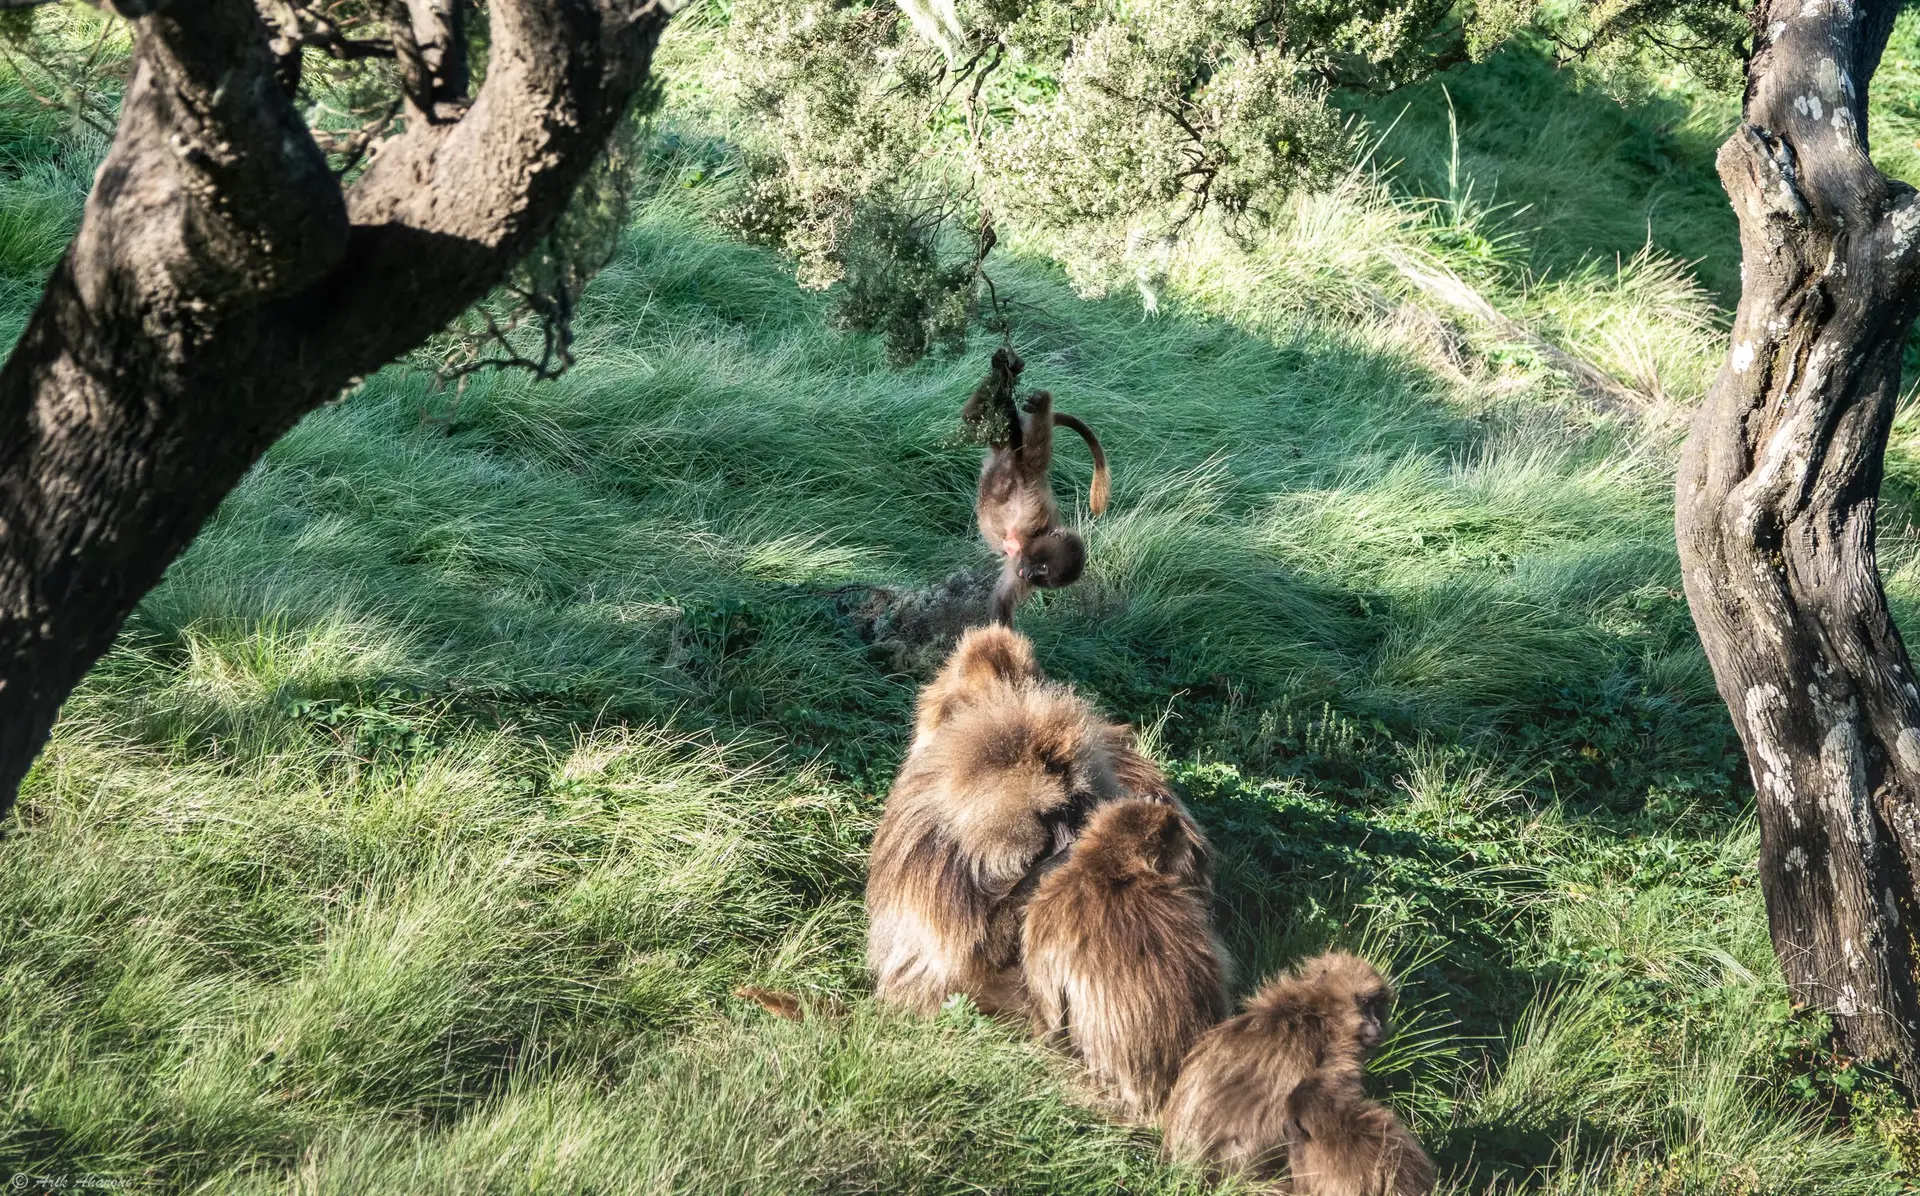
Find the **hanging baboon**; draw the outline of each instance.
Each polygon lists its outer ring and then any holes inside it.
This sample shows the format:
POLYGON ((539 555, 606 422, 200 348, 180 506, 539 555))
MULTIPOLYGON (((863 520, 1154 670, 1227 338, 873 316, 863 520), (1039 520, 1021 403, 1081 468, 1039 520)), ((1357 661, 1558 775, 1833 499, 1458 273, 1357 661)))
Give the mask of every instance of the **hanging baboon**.
POLYGON ((1053 410, 1051 393, 1037 390, 1026 400, 1024 420, 1013 399, 1014 384, 1024 365, 1016 354, 1004 348, 995 352, 988 374, 963 408, 963 420, 986 429, 990 450, 982 465, 975 511, 982 538, 1005 558, 994 596, 994 619, 1010 626, 1015 607, 1034 588, 1059 588, 1078 580, 1085 567, 1085 546, 1081 536, 1063 525, 1050 483, 1054 426, 1070 427, 1087 442, 1096 466, 1088 500, 1091 514, 1103 513, 1110 493, 1110 474, 1102 446, 1090 427, 1078 418, 1053 410))

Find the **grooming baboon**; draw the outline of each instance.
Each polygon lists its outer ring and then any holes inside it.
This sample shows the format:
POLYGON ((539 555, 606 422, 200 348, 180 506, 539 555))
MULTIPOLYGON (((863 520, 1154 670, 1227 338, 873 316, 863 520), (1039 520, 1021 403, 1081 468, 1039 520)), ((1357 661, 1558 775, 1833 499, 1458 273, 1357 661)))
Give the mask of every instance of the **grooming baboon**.
MULTIPOLYGON (((998 624, 969 629, 962 637, 937 675, 920 690, 916 702, 915 734, 910 750, 917 751, 959 709, 997 691, 996 684, 1045 683, 1045 679, 1037 664, 1030 640, 1009 628, 998 624)), ((1185 811, 1159 766, 1137 748, 1134 730, 1125 723, 1105 723, 1100 729, 1119 795, 1168 802, 1185 811)))
POLYGON ((1209 914, 1205 839, 1182 810, 1169 802, 1129 799, 1099 806, 1064 858, 1038 881, 1026 911, 1023 951, 1035 1032, 1048 1041, 1073 1049, 1128 1116, 1150 1116, 1160 1109, 1193 1042, 1226 1015, 1222 951, 1213 935, 1209 914))
POLYGON ((1434 1186, 1434 1165, 1392 1111, 1363 1094, 1365 1056, 1384 1039, 1391 987, 1370 964, 1352 955, 1337 952, 1318 957, 1267 983, 1240 1014, 1203 1035, 1186 1059, 1164 1110, 1165 1146, 1172 1157, 1271 1179, 1287 1175, 1291 1192, 1306 1196, 1421 1196, 1434 1186))
POLYGON ((1090 427, 1075 417, 1053 410, 1051 393, 1036 390, 1023 405, 1028 414, 1024 421, 1013 400, 1014 382, 1024 366, 1016 354, 1004 348, 995 352, 988 374, 963 408, 963 420, 987 430, 990 450, 983 464, 977 492, 976 513, 981 534, 1005 559, 994 597, 994 618, 1009 625, 1015 608, 1034 587, 1057 588, 1078 580, 1084 570, 1085 546, 1080 536, 1062 524, 1049 479, 1054 425, 1065 426, 1077 432, 1087 443, 1095 463, 1088 510, 1096 516, 1106 509, 1110 488, 1110 475, 1102 447, 1090 427), (995 427, 995 412, 1004 420, 1004 428, 995 427))
MULTIPOLYGON (((1009 628, 995 624, 966 631, 935 678, 922 688, 916 700, 915 734, 911 750, 917 751, 955 711, 980 699, 995 684, 1042 680, 1030 641, 1009 628)), ((1117 730, 1126 733, 1131 747, 1130 730, 1122 725, 1117 730)))
MULTIPOLYGON (((1037 667, 1030 641, 1007 627, 971 628, 918 699, 914 743, 898 775, 871 850, 868 885, 869 955, 880 1000, 924 1011, 934 1010, 953 992, 967 992, 984 1010, 1018 1012, 1026 1006, 1020 962, 1021 925, 1027 898, 1096 805, 1124 797, 1164 803, 1186 821, 1186 811, 1153 761, 1137 749, 1130 727, 1103 721, 1067 688, 1048 681, 1037 667)), ((1204 850, 1194 860, 1197 893, 1210 894, 1204 850)))
POLYGON ((989 1012, 1020 1012, 1026 1003, 1019 962, 1021 912, 1044 860, 1073 840, 1091 807, 1121 794, 1110 753, 1114 735, 1079 697, 1030 670, 1031 652, 1022 638, 1000 628, 967 636, 921 706, 923 729, 896 778, 872 846, 868 883, 869 957, 880 1001, 932 1013, 952 993, 966 993, 989 1012))

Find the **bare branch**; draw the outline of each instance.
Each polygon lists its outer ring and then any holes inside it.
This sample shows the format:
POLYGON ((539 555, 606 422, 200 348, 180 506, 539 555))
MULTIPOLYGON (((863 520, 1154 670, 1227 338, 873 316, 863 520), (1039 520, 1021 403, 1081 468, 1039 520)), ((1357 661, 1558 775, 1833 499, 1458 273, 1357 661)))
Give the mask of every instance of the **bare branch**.
POLYGON ((487 328, 487 343, 497 344, 505 350, 505 355, 477 359, 439 370, 442 380, 461 379, 481 370, 525 369, 538 380, 552 380, 565 373, 575 362, 571 349, 574 339, 572 324, 574 298, 569 287, 563 284, 550 295, 513 287, 510 292, 525 306, 502 327, 492 312, 483 312, 487 328), (542 349, 538 359, 528 357, 517 349, 511 338, 529 315, 541 321, 542 349))
POLYGON ((406 0, 388 0, 388 20, 391 30, 392 48, 400 69, 403 90, 408 110, 431 124, 435 118, 431 75, 415 29, 411 7, 406 0))

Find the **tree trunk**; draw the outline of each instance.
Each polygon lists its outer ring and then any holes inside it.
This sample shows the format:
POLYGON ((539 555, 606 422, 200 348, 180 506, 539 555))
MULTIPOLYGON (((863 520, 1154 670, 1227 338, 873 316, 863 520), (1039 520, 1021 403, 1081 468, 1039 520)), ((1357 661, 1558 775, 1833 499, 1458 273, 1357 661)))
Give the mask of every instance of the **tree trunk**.
POLYGON ((1892 0, 1762 0, 1741 123, 1719 152, 1718 167, 1741 227, 1743 287, 1728 357, 1692 425, 1680 462, 1675 519, 1686 592, 1702 642, 1750 760, 1762 833, 1761 872, 1774 946, 1795 999, 1830 1012, 1845 1050, 1889 1065, 1912 1090, 1920 1090, 1915 938, 1920 910, 1920 689, 1886 604, 1875 559, 1875 512, 1906 335, 1920 303, 1920 213, 1913 190, 1880 174, 1867 157, 1866 95, 1898 7, 1892 0))
POLYGON ((140 5, 133 67, 115 140, 98 174, 78 231, 0 378, 0 814, 4 814, 65 698, 108 647, 124 619, 260 454, 303 415, 430 335, 487 292, 551 228, 644 79, 667 12, 657 0, 493 0, 489 73, 472 105, 435 122, 420 118, 380 148, 365 172, 344 194, 293 106, 253 0, 159 0, 140 5))

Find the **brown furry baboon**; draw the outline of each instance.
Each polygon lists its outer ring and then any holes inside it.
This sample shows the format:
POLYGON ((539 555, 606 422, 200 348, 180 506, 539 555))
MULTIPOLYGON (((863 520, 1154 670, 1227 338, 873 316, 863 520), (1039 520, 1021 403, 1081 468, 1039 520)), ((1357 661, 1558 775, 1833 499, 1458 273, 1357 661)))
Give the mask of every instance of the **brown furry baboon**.
POLYGON ((1303 1196, 1419 1196, 1432 1190, 1435 1174, 1432 1162, 1390 1109, 1366 1098, 1363 1087, 1365 1056, 1383 1040, 1392 988, 1370 963, 1337 951, 1318 957, 1267 983, 1240 1014, 1203 1035, 1185 1060, 1164 1111, 1166 1151, 1174 1158, 1271 1179, 1287 1175, 1290 1190, 1303 1196))
POLYGON ((986 431, 991 449, 983 463, 976 497, 976 513, 981 534, 1005 559, 994 597, 994 619, 1010 626, 1015 607, 1034 587, 1057 588, 1078 580, 1084 570, 1085 546, 1081 536, 1064 526, 1049 482, 1054 426, 1070 427, 1087 442, 1095 467, 1088 508, 1095 516, 1105 511, 1110 491, 1110 475, 1102 446, 1090 427, 1076 417, 1053 410, 1051 393, 1036 390, 1024 403, 1025 420, 1013 400, 1014 383, 1024 366, 1017 355, 1004 348, 995 352, 988 374, 963 408, 963 420, 986 431))
POLYGON ((1301 1196, 1423 1196, 1435 1187, 1435 1166, 1391 1109, 1358 1094, 1358 1085, 1307 1083, 1296 1089, 1289 1101, 1288 1163, 1292 1190, 1301 1196))
MULTIPOLYGON (((968 629, 952 651, 940 671, 920 691, 916 700, 915 734, 910 750, 918 750, 955 711, 997 690, 997 684, 1045 683, 1030 640, 1005 625, 995 624, 968 629)), ((1107 723, 1100 729, 1119 794, 1172 803, 1185 812, 1160 766, 1138 749, 1134 730, 1125 723, 1107 723)))
MULTIPOLYGON (((916 702, 915 734, 911 750, 918 750, 956 710, 978 700, 997 683, 1016 683, 1042 680, 1030 641, 1005 626, 991 625, 966 631, 936 677, 921 689, 916 702)), ((1131 731, 1122 724, 1118 729, 1128 734, 1129 748, 1131 731)))
POLYGON ((1023 948, 1034 1029, 1042 1038, 1073 1050, 1128 1116, 1150 1116, 1160 1109, 1193 1042, 1226 1015, 1223 952, 1213 934, 1208 910, 1207 853, 1204 837, 1180 808, 1165 801, 1127 799, 1098 807, 1064 859, 1038 881, 1026 912, 1023 948))
POLYGON ((967 993, 984 1011, 1017 1013, 1025 1008, 1025 989, 1019 965, 1021 912, 1043 861, 1072 841, 1090 809, 1121 794, 1110 753, 1111 731, 1072 691, 1019 668, 1003 673, 1000 664, 1032 659, 1023 639, 1003 632, 969 635, 931 689, 953 682, 946 692, 922 703, 923 731, 896 778, 872 846, 868 881, 869 957, 880 1001, 932 1013, 952 993, 967 993))

